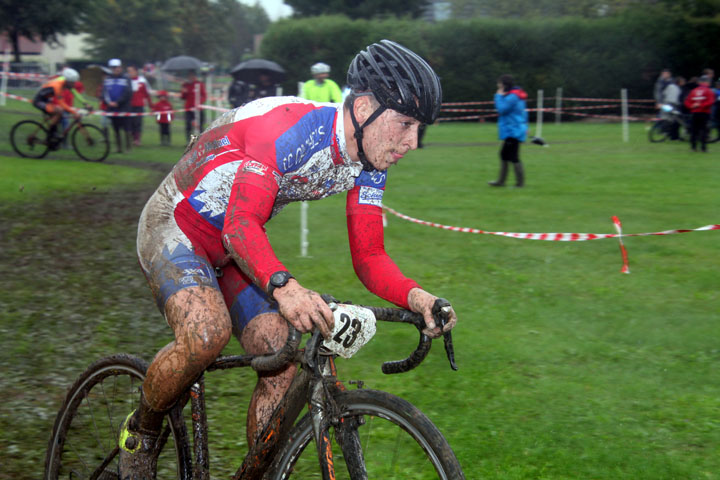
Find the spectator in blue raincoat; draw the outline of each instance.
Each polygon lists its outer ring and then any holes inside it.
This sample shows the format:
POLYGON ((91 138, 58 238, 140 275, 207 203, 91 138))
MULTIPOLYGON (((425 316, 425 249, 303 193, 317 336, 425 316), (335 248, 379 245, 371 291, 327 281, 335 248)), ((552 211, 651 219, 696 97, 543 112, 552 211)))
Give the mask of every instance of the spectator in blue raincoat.
POLYGON ((512 75, 504 74, 498 79, 497 84, 498 89, 494 98, 495 107, 499 115, 497 124, 498 128, 499 138, 503 143, 500 153, 500 171, 498 179, 487 183, 496 187, 505 186, 509 165, 512 162, 516 179, 516 187, 523 187, 525 182, 524 169, 519 157, 520 143, 525 141, 528 128, 528 117, 526 109, 527 93, 515 84, 512 75))

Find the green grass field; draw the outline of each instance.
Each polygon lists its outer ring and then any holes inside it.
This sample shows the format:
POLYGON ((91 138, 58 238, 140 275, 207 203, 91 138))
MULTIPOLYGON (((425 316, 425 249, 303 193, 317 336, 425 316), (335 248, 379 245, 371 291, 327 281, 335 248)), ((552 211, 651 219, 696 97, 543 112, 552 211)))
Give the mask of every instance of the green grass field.
MULTIPOLYGON (((353 359, 339 361, 340 376, 400 395, 422 409, 447 436, 469 479, 720 479, 720 349, 720 280, 719 231, 626 238, 631 274, 620 274, 621 256, 616 239, 569 243, 521 240, 440 230, 388 216, 385 247, 403 270, 428 290, 452 301, 460 320, 454 334, 459 371, 452 372, 438 343, 420 369, 400 376, 382 376, 379 365, 412 350, 418 338, 407 327, 382 325, 373 341, 353 359)), ((52 152, 44 161, 15 158, 5 132, 24 115, 7 112, 22 110, 15 101, 0 111, 0 232, 3 261, 0 265, 0 389, 5 393, 0 416, 0 479, 39 477, 50 428, 66 388, 87 364, 100 356, 127 350, 149 359, 172 335, 154 306, 134 257, 134 228, 142 203, 161 176, 159 165, 171 166, 182 154, 181 121, 175 123, 173 148, 159 148, 154 123, 146 122, 146 145, 97 165, 81 162, 70 151, 52 152), (117 198, 129 207, 113 207, 117 198)), ((491 188, 485 183, 496 175, 499 145, 494 124, 445 124, 428 129, 425 148, 412 153, 391 170, 384 202, 398 211, 423 220, 490 231, 614 233, 611 216, 618 215, 627 234, 719 224, 720 144, 710 145, 710 154, 691 153, 686 143, 649 144, 644 124, 630 125, 630 143, 623 143, 619 124, 545 124, 543 135, 550 147, 522 146, 527 175, 527 189, 491 188)), ((267 226, 277 254, 306 287, 360 303, 384 304, 364 290, 354 275, 347 246, 343 195, 310 204, 310 258, 299 257, 299 207, 290 206, 267 226)), ((245 454, 244 413, 254 376, 250 372, 212 374, 207 378, 213 478, 228 478, 245 454)), ((233 339, 227 352, 240 351, 233 339)))

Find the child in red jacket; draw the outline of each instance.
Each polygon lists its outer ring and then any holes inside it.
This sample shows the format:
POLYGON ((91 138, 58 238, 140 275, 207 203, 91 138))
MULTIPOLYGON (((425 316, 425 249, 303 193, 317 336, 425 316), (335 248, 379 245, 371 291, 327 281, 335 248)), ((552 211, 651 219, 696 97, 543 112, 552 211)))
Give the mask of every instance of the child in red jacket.
POLYGON ((173 116, 172 113, 173 108, 167 97, 167 92, 163 90, 157 91, 159 100, 153 106, 153 110, 156 114, 156 119, 160 129, 160 141, 162 146, 168 146, 171 144, 170 125, 173 116))
POLYGON ((715 101, 715 93, 709 86, 711 80, 709 76, 703 75, 698 81, 698 86, 692 90, 690 92, 685 99, 684 104, 692 114, 691 119, 691 137, 690 139, 692 151, 697 151, 697 142, 700 142, 702 152, 707 152, 706 144, 708 133, 708 123, 713 105, 715 101))

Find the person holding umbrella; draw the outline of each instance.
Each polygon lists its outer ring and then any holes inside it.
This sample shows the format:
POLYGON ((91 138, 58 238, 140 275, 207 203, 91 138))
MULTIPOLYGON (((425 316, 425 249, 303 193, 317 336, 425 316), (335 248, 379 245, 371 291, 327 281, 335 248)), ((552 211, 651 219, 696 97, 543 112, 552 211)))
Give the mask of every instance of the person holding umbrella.
MULTIPOLYGON (((155 356, 142 385, 138 410, 129 414, 120 431, 119 477, 123 479, 155 478, 155 450, 164 416, 182 393, 217 356, 235 333, 247 354, 266 354, 285 344, 289 322, 302 333, 317 328, 326 339, 334 327, 333 313, 317 292, 303 286, 276 257, 263 226, 291 202, 320 199, 347 191, 346 213, 351 255, 356 274, 370 291, 395 304, 421 314, 425 320, 424 333, 435 338, 454 327, 458 318, 451 308, 446 326, 437 326, 431 312, 437 298, 406 277, 384 250, 382 200, 389 168, 417 146, 419 125, 436 121, 443 97, 440 82, 432 68, 418 55, 393 41, 383 40, 357 53, 348 70, 347 79, 352 90, 343 104, 318 103, 298 98, 278 97, 260 99, 225 114, 188 147, 171 175, 166 177, 143 209, 138 226, 138 259, 158 303, 176 338, 155 356)), ((295 374, 295 363, 279 371, 259 376, 247 417, 248 444, 254 445, 295 374)))
POLYGON ((231 74, 236 81, 242 81, 250 85, 250 89, 247 101, 257 100, 258 99, 277 95, 277 85, 285 79, 285 70, 275 62, 263 59, 252 59, 243 62, 237 65, 231 70, 231 74))
POLYGON ((185 108, 186 136, 189 141, 193 132, 202 132, 204 127, 204 112, 200 106, 207 100, 206 90, 204 84, 198 80, 194 70, 189 70, 187 81, 182 84, 181 89, 181 98, 185 100, 185 108))
POLYGON ((248 99, 249 95, 249 87, 245 81, 235 78, 231 84, 228 90, 228 100, 232 108, 236 108, 246 103, 248 99))

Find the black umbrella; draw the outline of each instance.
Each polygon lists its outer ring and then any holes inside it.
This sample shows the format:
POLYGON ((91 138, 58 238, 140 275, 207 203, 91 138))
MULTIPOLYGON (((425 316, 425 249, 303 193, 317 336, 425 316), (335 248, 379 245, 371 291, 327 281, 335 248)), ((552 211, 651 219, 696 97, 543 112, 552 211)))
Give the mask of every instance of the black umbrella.
POLYGON ((167 71, 182 71, 191 70, 196 71, 201 69, 204 65, 204 63, 195 57, 181 55, 166 60, 162 67, 162 70, 167 71))
POLYGON ((268 76, 273 84, 281 83, 286 77, 285 70, 275 62, 263 59, 252 59, 243 62, 235 66, 230 72, 234 78, 248 83, 255 84, 260 83, 260 76, 264 75, 268 76))

